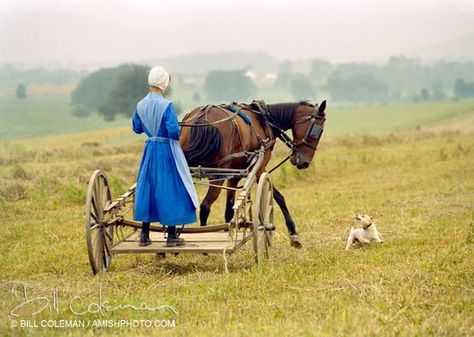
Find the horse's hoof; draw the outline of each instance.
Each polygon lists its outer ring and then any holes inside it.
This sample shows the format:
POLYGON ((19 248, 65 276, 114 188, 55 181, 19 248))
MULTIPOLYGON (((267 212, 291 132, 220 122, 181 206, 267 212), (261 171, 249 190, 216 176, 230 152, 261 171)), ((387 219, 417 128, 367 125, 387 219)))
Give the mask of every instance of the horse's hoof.
POLYGON ((293 248, 301 249, 302 247, 302 243, 299 235, 297 234, 293 234, 295 235, 290 235, 290 243, 293 248))
POLYGON ((157 259, 162 260, 160 259, 164 259, 166 258, 166 254, 164 253, 157 253, 156 256, 157 259))

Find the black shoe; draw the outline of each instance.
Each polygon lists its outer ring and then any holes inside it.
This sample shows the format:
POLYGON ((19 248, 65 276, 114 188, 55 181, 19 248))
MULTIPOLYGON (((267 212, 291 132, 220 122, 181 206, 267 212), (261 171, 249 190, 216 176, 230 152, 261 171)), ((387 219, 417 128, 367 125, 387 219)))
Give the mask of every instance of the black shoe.
POLYGON ((177 237, 172 237, 168 236, 166 244, 166 247, 173 247, 185 245, 185 241, 183 238, 177 237))
POLYGON ((152 242, 149 236, 149 232, 147 232, 141 231, 140 239, 139 244, 139 246, 147 246, 151 244, 152 242))

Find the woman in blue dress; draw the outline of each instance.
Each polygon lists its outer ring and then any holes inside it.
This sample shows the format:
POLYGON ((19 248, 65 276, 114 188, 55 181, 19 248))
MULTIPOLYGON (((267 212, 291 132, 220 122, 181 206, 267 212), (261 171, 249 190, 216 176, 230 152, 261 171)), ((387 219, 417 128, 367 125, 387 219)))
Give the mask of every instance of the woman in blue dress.
POLYGON ((176 230, 176 225, 182 225, 196 222, 196 209, 198 205, 198 200, 186 160, 178 141, 179 139, 180 129, 177 118, 177 114, 172 103, 163 97, 170 80, 169 74, 161 67, 153 67, 149 73, 148 80, 150 91, 137 105, 133 118, 133 131, 139 134, 144 132, 148 136, 141 161, 137 180, 134 219, 142 222, 142 228, 139 245, 144 247, 152 243, 149 237, 150 222, 158 222, 167 227, 167 246, 176 246, 184 244, 184 239, 178 237, 176 230))

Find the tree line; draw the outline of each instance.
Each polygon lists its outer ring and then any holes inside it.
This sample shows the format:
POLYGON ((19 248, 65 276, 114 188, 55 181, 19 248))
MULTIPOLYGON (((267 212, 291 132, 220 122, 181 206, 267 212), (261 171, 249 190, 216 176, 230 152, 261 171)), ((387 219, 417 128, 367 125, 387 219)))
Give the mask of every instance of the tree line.
MULTIPOLYGON (((317 93, 330 97, 333 101, 353 103, 394 102, 412 101, 416 102, 444 100, 449 98, 464 99, 474 98, 474 62, 450 62, 442 61, 428 65, 423 64, 417 58, 393 57, 385 64, 370 64, 358 63, 336 64, 316 59, 312 61, 309 73, 294 72, 290 61, 283 62, 279 71, 276 75, 275 88, 279 88, 291 93, 295 100, 315 100, 317 93)), ((117 67, 100 69, 82 78, 71 96, 74 116, 87 117, 92 112, 96 112, 106 120, 112 120, 119 116, 128 117, 132 116, 136 104, 148 91, 146 80, 149 67, 135 64, 125 64, 117 67)), ((210 102, 248 101, 257 98, 258 86, 246 73, 247 69, 228 71, 218 70, 205 73, 202 87, 196 87, 192 97, 196 103, 204 98, 210 102)))

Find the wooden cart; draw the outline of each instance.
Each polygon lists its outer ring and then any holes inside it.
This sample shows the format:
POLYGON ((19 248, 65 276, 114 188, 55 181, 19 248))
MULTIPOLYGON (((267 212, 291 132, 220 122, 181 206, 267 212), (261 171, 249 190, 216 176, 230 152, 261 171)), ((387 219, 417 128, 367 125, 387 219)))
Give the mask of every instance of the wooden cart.
POLYGON ((151 245, 142 247, 138 245, 141 223, 133 221, 133 214, 135 191, 135 185, 115 200, 112 200, 110 187, 105 173, 97 169, 91 176, 88 187, 85 209, 85 233, 89 259, 93 274, 108 270, 111 264, 112 257, 117 254, 132 253, 211 253, 232 254, 249 240, 253 241, 254 254, 257 265, 261 265, 267 259, 274 229, 273 214, 273 195, 272 184, 267 173, 261 174, 257 186, 255 202, 252 202, 251 189, 256 182, 258 173, 264 158, 264 148, 262 147, 246 170, 197 167, 189 168, 196 183, 211 185, 215 181, 236 178, 244 178, 244 184, 237 190, 234 206, 234 217, 229 223, 199 227, 184 226, 181 236, 186 240, 185 246, 166 247, 162 226, 151 224, 150 229, 151 245), (208 183, 201 182, 202 179, 207 179, 208 183))

